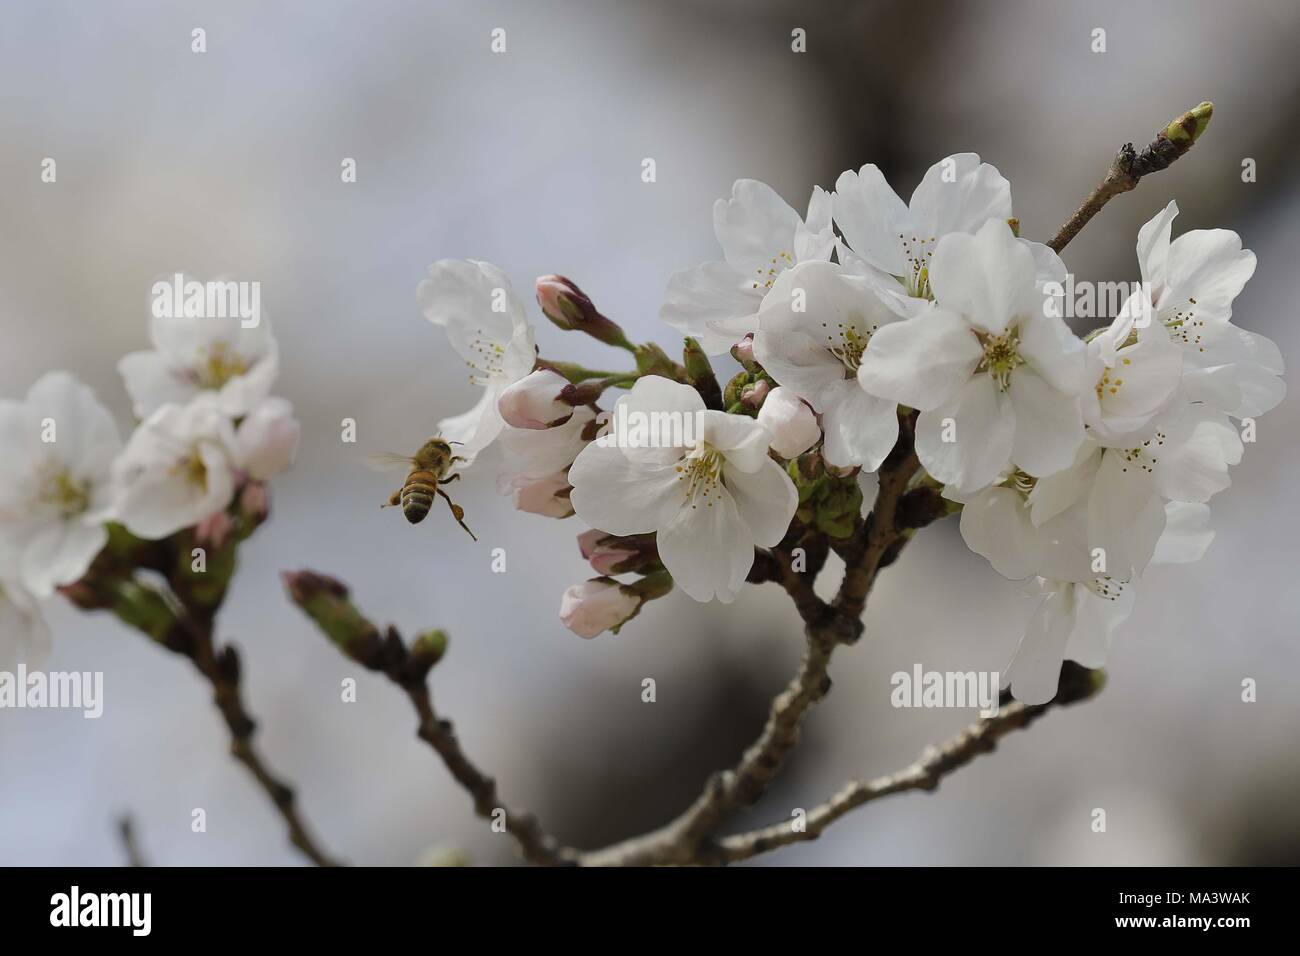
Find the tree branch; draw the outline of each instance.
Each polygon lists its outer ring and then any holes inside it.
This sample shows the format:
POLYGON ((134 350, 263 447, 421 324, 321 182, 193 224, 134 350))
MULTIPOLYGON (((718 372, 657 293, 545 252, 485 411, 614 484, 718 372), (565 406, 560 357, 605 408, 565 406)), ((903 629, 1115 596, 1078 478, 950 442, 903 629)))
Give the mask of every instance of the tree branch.
POLYGON ((435 751, 455 780, 470 794, 477 816, 495 822, 496 811, 502 811, 505 830, 515 839, 524 858, 539 865, 564 865, 576 862, 579 853, 549 836, 532 814, 507 808, 499 799, 495 781, 480 770, 465 754, 450 721, 438 717, 428 686, 428 674, 444 654, 449 639, 443 631, 432 631, 419 635, 408 648, 395 628, 389 627, 384 634, 351 603, 348 588, 337 579, 305 570, 282 573, 288 595, 347 656, 371 671, 384 674, 407 694, 419 718, 417 734, 435 751))
POLYGON ((1133 190, 1143 176, 1166 168, 1188 151, 1207 126, 1213 111, 1213 105, 1206 100, 1169 124, 1141 153, 1137 153, 1131 143, 1125 144, 1118 152, 1101 182, 1047 244, 1058 254, 1073 238, 1115 195, 1133 190))
POLYGON ((855 643, 862 631, 860 613, 883 556, 891 546, 905 542, 905 532, 898 524, 898 504, 918 466, 912 444, 912 416, 901 422, 899 445, 879 470, 880 490, 873 510, 848 550, 846 575, 834 604, 826 604, 812 592, 811 577, 794 571, 788 554, 774 550, 776 569, 805 623, 806 647, 799 669, 784 690, 773 701, 763 730, 734 767, 711 776, 699 797, 683 814, 659 830, 581 856, 583 866, 716 863, 711 837, 731 814, 758 801, 797 744, 806 714, 830 691, 829 665, 836 646, 855 643))
POLYGON ((912 764, 896 772, 869 780, 860 780, 847 784, 825 802, 810 810, 802 821, 791 820, 717 840, 713 850, 715 861, 721 863, 737 862, 787 845, 815 840, 829 825, 859 806, 892 794, 915 790, 934 791, 943 779, 983 754, 992 752, 1000 739, 1013 731, 1026 728, 1051 709, 1085 700, 1099 692, 1104 682, 1103 671, 1091 671, 1068 660, 1063 668, 1057 696, 1049 704, 1028 706, 1005 697, 998 714, 970 726, 944 743, 930 747, 912 764))
POLYGON ((294 789, 271 771, 253 742, 256 723, 245 706, 242 695, 240 658, 234 646, 229 644, 218 649, 213 641, 211 624, 195 623, 187 611, 185 616, 192 639, 191 645, 184 652, 211 684, 214 700, 229 730, 232 755, 245 766, 272 801, 288 829, 290 842, 318 866, 329 867, 342 865, 321 848, 299 811, 294 789))

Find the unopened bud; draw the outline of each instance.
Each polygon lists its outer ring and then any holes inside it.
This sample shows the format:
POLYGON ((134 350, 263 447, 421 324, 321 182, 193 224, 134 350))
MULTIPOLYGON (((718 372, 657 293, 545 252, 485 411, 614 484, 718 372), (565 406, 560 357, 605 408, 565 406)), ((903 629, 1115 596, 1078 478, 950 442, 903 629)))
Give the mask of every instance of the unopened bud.
POLYGON ((573 416, 573 405, 561 399, 565 389, 573 387, 564 376, 553 370, 540 368, 504 389, 498 399, 497 408, 503 420, 509 425, 516 428, 541 430, 563 424, 573 416))
POLYGON ((630 573, 647 573, 661 568, 654 535, 646 534, 627 536, 614 536, 593 528, 577 537, 580 552, 598 574, 607 575, 630 573))
POLYGON ((536 295, 538 303, 546 317, 559 328, 583 332, 607 344, 627 349, 633 348, 621 327, 600 313, 586 294, 572 282, 563 276, 547 275, 538 278, 536 282, 536 295))
POLYGON ((793 459, 809 449, 821 438, 821 429, 811 408, 789 389, 778 387, 767 395, 760 408, 757 419, 771 434, 770 448, 783 458, 793 459))
POLYGON ((745 337, 734 345, 731 350, 731 356, 748 372, 753 374, 762 370, 755 357, 753 346, 754 337, 753 333, 747 333, 745 337))
POLYGON ((1207 127, 1213 113, 1213 104, 1208 101, 1204 101, 1198 105, 1170 123, 1164 131, 1164 137, 1177 144, 1185 142, 1189 146, 1197 140, 1207 127))
POLYGON ((643 599, 631 589, 608 577, 599 577, 570 587, 563 596, 559 615, 564 625, 580 637, 591 639, 608 630, 617 631, 620 626, 636 614, 643 599))
POLYGON ((418 680, 423 680, 429 672, 445 655, 449 642, 449 637, 445 631, 435 629, 420 634, 413 640, 406 659, 405 668, 408 677, 418 680))
POLYGON ((708 358, 696 339, 687 336, 684 343, 683 362, 688 383, 696 389, 703 399, 707 408, 721 409, 722 403, 721 389, 708 358))
POLYGON ((383 642, 378 630, 350 601, 347 587, 334 578, 304 570, 297 572, 283 572, 282 577, 290 598, 313 620, 326 636, 348 656, 369 668, 379 668, 383 666, 382 651, 383 642))

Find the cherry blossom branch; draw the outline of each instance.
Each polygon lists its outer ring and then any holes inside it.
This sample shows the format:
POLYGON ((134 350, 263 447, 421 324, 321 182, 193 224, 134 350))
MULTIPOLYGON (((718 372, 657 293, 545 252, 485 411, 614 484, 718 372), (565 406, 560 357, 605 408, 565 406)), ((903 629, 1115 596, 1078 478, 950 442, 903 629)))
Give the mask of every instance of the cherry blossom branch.
POLYGON ((1143 176, 1166 168, 1188 151, 1207 126, 1213 111, 1212 103, 1205 101, 1174 120, 1139 154, 1130 143, 1125 144, 1115 156, 1103 180, 1046 245, 1058 254, 1074 237, 1115 195, 1133 190, 1143 176))
POLYGON ((214 701, 229 731, 232 755, 245 766, 270 799, 287 827, 291 843, 318 866, 340 866, 320 845, 298 809, 294 789, 271 770, 253 742, 257 724, 243 701, 241 684, 242 662, 234 645, 217 646, 214 636, 215 620, 234 569, 234 552, 238 545, 265 517, 264 507, 253 514, 241 498, 230 529, 222 541, 207 541, 206 564, 198 571, 189 559, 197 539, 191 530, 164 541, 141 541, 117 526, 110 527, 110 540, 82 580, 62 589, 66 597, 84 610, 106 609, 162 647, 191 661, 212 687, 214 701), (141 583, 134 574, 137 567, 161 574, 167 581, 166 592, 141 583))
POLYGON ((899 522, 899 503, 918 468, 913 445, 913 415, 901 421, 899 444, 879 469, 879 494, 869 517, 862 523, 845 553, 851 556, 835 602, 826 604, 812 592, 812 576, 794 572, 789 553, 774 552, 776 570, 804 620, 807 643, 800 667, 784 690, 773 700, 764 729, 734 767, 712 776, 695 802, 675 820, 656 831, 583 856, 582 865, 630 865, 693 864, 715 860, 714 832, 735 812, 758 801, 797 744, 805 716, 830 690, 829 664, 836 646, 855 643, 862 633, 861 610, 885 554, 908 539, 899 522))
POLYGON ((848 783, 823 803, 811 809, 801 821, 790 820, 720 839, 712 846, 710 863, 733 863, 792 844, 815 840, 831 824, 859 806, 892 794, 915 790, 934 791, 945 777, 971 762, 977 757, 994 751, 999 740, 1008 734, 1028 727, 1051 709, 1085 700, 1099 692, 1105 680, 1101 670, 1089 670, 1068 660, 1063 667, 1058 695, 1048 704, 1029 706, 1010 700, 1005 694, 999 714, 971 725, 945 742, 927 748, 916 761, 901 770, 869 780, 861 780, 848 783))
POLYGON ((352 605, 347 587, 335 579, 305 570, 282 574, 289 596, 347 656, 368 669, 385 675, 405 692, 419 716, 417 735, 434 750, 458 784, 470 794, 476 814, 489 821, 500 817, 507 833, 515 839, 524 858, 539 865, 561 865, 577 862, 578 851, 562 846, 544 831, 536 818, 527 812, 511 810, 500 802, 495 780, 481 771, 463 751, 451 722, 438 716, 426 681, 429 672, 445 653, 448 638, 443 631, 431 631, 418 636, 408 648, 395 628, 389 627, 384 634, 352 605))

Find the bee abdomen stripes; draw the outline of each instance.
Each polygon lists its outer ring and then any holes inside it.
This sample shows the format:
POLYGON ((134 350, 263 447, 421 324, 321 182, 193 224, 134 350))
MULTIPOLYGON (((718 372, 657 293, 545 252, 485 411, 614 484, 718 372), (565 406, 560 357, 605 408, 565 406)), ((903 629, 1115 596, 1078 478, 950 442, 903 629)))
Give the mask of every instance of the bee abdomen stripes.
POLYGON ((418 523, 429 513, 437 490, 437 475, 431 471, 419 470, 410 473, 402 489, 401 500, 404 516, 412 523, 418 523))

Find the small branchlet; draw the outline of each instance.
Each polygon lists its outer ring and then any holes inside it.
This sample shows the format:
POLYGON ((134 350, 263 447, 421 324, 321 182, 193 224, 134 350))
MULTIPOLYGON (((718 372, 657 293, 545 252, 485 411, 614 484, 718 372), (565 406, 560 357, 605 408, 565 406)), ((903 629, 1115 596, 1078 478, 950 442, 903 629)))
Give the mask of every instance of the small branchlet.
POLYGON ((1114 195, 1133 190, 1143 176, 1165 169, 1189 150, 1204 132, 1213 113, 1213 103, 1204 101, 1171 122, 1139 153, 1129 142, 1118 151, 1104 179, 1047 244, 1058 254, 1114 195))

